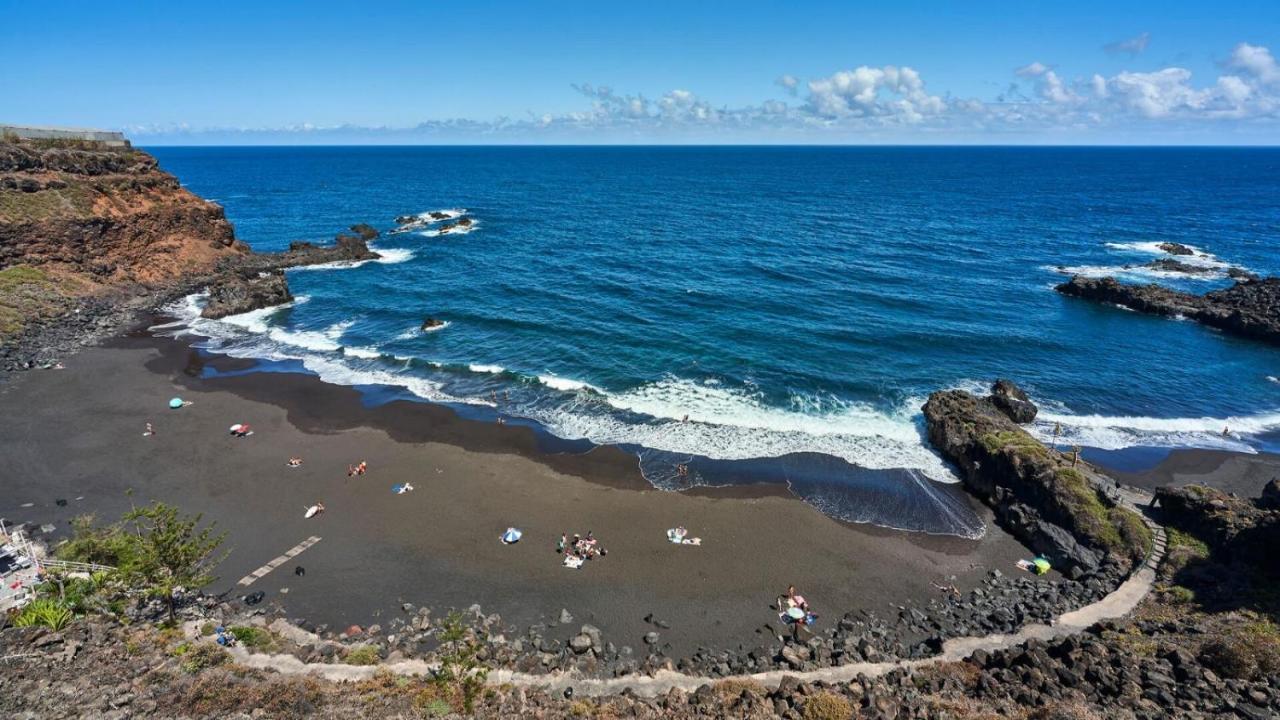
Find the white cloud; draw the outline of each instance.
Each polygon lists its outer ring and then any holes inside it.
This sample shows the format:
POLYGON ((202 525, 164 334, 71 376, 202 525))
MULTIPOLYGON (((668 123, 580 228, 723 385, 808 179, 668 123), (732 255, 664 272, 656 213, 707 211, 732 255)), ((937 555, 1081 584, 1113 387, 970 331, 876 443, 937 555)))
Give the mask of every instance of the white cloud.
POLYGON ((1037 61, 1018 68, 1014 71, 1016 76, 1027 78, 1034 78, 1042 76, 1049 71, 1049 67, 1037 61))
POLYGON ((1261 83, 1269 85, 1280 83, 1280 68, 1268 48, 1241 42, 1233 51, 1228 67, 1243 70, 1254 77, 1261 83))
MULTIPOLYGON (((1189 69, 1176 67, 1072 77, 1039 60, 1013 70, 1012 82, 992 100, 929 93, 921 73, 908 66, 861 66, 805 82, 786 74, 775 82, 799 99, 791 104, 772 99, 737 107, 720 106, 688 89, 673 89, 656 97, 619 93, 607 85, 573 84, 589 107, 559 114, 532 109, 524 119, 500 118, 488 121, 465 119, 433 120, 408 128, 317 127, 305 124, 276 129, 218 128, 223 134, 328 137, 338 140, 364 135, 392 139, 462 139, 481 137, 493 141, 547 138, 585 141, 623 138, 729 140, 737 138, 793 140, 854 139, 861 137, 950 137, 963 132, 975 137, 1015 133, 1025 136, 1037 133, 1129 131, 1153 138, 1162 127, 1181 133, 1192 127, 1209 133, 1235 122, 1280 141, 1280 68, 1268 48, 1242 42, 1233 49, 1218 77, 1195 78, 1189 69)), ((188 137, 199 132, 180 126, 132 128, 134 135, 188 137)))
POLYGON ((918 123, 927 116, 942 113, 947 105, 940 97, 928 95, 918 72, 911 68, 890 66, 879 68, 862 66, 850 71, 837 72, 832 76, 808 83, 809 95, 806 106, 813 113, 823 118, 872 117, 918 123))
POLYGON ((1142 53, 1147 49, 1150 39, 1150 32, 1144 32, 1135 37, 1110 43, 1104 46, 1104 50, 1113 54, 1125 53, 1131 56, 1135 56, 1142 53))

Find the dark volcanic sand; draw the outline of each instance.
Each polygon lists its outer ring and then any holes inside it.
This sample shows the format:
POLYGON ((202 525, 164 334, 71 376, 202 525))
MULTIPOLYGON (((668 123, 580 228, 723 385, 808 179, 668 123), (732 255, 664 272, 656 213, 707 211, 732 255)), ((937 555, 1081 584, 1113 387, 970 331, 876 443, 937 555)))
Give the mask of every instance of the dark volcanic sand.
MULTIPOLYGON (((286 607, 291 616, 342 627, 396 614, 402 601, 441 609, 477 604, 517 625, 554 619, 567 607, 576 621, 560 633, 566 637, 585 621, 599 626, 610 641, 640 647, 648 612, 672 624, 662 637, 679 656, 702 644, 719 648, 757 645, 754 630, 773 618, 768 604, 793 582, 824 616, 818 629, 852 609, 867 609, 889 617, 908 599, 923 602, 939 593, 930 583, 950 581, 967 591, 994 567, 1012 573, 1015 561, 1031 553, 984 517, 990 530, 979 542, 844 525, 769 487, 679 494, 653 490, 641 478, 633 455, 601 447, 585 455, 545 455, 530 429, 463 420, 446 407, 403 401, 366 408, 359 392, 298 373, 261 373, 201 379, 201 357, 180 341, 132 337, 70 357, 65 370, 31 371, 0 387, 0 517, 64 526, 73 515, 91 512, 113 520, 132 503, 158 499, 204 514, 228 532, 228 556, 211 591, 227 591, 243 576, 313 534, 324 540, 252 586, 286 607), (563 568, 553 547, 560 533, 594 530, 610 554, 576 571, 563 568), (701 548, 667 543, 664 530, 679 523, 705 540, 701 548), (496 538, 510 524, 525 530, 523 543, 502 546, 496 538), (235 422, 250 422, 257 433, 241 440, 226 431, 235 422), (346 466, 364 459, 370 464, 366 477, 347 478, 346 466), (322 500, 328 513, 307 521, 303 509, 322 500), (176 394, 195 404, 173 412, 165 404, 176 394), (390 486, 411 481, 417 491, 396 496, 390 486), (302 469, 284 466, 291 454, 305 458, 302 469), (149 420, 158 435, 141 436, 149 420), (305 577, 294 576, 295 564, 306 567, 305 577)), ((245 367, 245 362, 219 358, 220 368, 245 367)))
POLYGON ((1219 450, 1178 449, 1170 452, 1166 458, 1149 471, 1134 473, 1112 470, 1111 474, 1122 482, 1149 489, 1167 485, 1180 486, 1190 484, 1204 485, 1249 498, 1258 497, 1266 483, 1275 477, 1280 477, 1280 456, 1267 453, 1252 455, 1219 450))

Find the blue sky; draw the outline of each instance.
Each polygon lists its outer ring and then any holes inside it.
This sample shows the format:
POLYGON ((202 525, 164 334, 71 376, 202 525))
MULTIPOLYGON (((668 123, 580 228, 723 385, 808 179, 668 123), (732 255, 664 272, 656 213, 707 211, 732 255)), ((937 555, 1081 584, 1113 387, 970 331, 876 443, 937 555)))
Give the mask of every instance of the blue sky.
POLYGON ((1280 143, 1280 2, 1162 2, 788 2, 550 2, 210 3, 76 3, 0 1, 0 122, 123 128, 141 144, 490 142, 1081 143, 1280 143))

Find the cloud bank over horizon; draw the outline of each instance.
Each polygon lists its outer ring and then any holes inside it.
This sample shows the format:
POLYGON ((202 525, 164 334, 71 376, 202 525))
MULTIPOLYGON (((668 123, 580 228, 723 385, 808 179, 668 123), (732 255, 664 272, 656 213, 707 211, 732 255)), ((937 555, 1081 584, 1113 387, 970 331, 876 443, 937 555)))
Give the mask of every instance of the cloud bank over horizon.
MULTIPOLYGON (((1038 57, 996 79, 1005 89, 989 99, 959 97, 929 86, 921 73, 908 65, 859 66, 810 79, 783 73, 772 81, 774 95, 750 104, 729 107, 685 89, 673 89, 656 97, 619 92, 610 86, 585 83, 572 85, 585 107, 565 112, 530 111, 523 117, 433 119, 407 127, 300 124, 276 127, 204 127, 187 124, 132 125, 121 128, 139 144, 351 144, 684 143, 1007 143, 1127 141, 1158 144, 1205 140, 1275 144, 1280 142, 1280 66, 1268 47, 1240 42, 1219 63, 1216 77, 1196 78, 1190 70, 1172 63, 1155 70, 1067 77, 1038 57)), ((1133 58, 1147 51, 1151 37, 1145 33, 1104 46, 1105 53, 1133 58)))

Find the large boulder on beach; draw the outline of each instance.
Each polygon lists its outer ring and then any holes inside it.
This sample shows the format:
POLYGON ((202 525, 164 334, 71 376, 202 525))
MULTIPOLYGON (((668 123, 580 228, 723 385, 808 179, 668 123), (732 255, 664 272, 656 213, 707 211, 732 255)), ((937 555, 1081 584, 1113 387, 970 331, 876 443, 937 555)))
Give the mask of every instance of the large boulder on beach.
POLYGON ((1025 424, 1033 422, 1038 412, 1038 407, 1030 401, 1026 393, 1012 381, 1007 379, 998 379, 993 386, 990 401, 1007 416, 1016 423, 1025 424))
POLYGON ((201 314, 204 318, 215 319, 290 302, 293 298, 291 294, 283 271, 278 270, 247 276, 228 273, 209 286, 207 303, 201 314))

